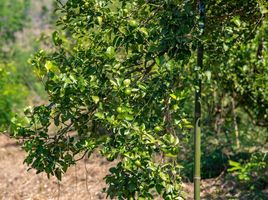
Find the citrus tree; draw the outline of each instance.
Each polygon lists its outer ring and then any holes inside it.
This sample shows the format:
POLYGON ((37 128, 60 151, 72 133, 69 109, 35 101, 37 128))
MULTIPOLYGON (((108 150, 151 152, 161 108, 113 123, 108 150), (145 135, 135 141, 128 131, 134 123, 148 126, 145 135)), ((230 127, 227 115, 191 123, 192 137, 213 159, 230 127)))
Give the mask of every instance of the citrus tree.
POLYGON ((164 2, 126 1, 69 1, 60 8, 61 16, 58 21, 59 30, 53 33, 53 40, 55 47, 53 52, 40 51, 31 62, 38 69, 38 73, 43 79, 51 102, 49 106, 44 105, 26 111, 29 116, 31 126, 20 129, 18 134, 25 139, 24 147, 29 154, 25 161, 40 172, 44 171, 49 175, 56 175, 59 180, 69 166, 75 163, 76 155, 83 152, 89 156, 96 148, 109 160, 119 160, 118 164, 110 170, 110 174, 106 177, 106 181, 109 185, 107 192, 110 197, 127 198, 141 197, 153 198, 151 189, 154 189, 166 199, 172 199, 181 197, 179 172, 181 167, 176 161, 179 144, 178 131, 182 132, 190 126, 186 115, 181 111, 187 92, 184 88, 187 83, 185 75, 190 67, 183 67, 191 55, 191 35, 195 30, 195 10, 189 2, 168 1, 164 2), (53 124, 55 133, 48 134, 49 127, 53 124))

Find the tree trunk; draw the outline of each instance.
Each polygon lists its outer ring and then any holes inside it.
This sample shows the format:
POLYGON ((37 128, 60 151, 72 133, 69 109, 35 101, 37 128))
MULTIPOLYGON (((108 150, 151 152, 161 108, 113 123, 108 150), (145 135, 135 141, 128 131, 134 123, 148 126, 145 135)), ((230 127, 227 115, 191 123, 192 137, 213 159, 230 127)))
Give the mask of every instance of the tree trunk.
POLYGON ((238 127, 237 120, 237 116, 235 102, 235 94, 233 93, 231 100, 232 108, 233 120, 233 124, 235 133, 236 143, 236 148, 240 148, 239 132, 238 127))

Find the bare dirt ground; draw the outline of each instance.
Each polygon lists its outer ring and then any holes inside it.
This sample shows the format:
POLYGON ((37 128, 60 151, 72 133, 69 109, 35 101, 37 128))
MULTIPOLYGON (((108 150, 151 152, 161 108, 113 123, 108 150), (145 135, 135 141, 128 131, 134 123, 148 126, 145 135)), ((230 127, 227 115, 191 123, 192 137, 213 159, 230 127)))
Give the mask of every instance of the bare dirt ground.
POLYGON ((70 168, 64 176, 62 181, 58 182, 54 177, 49 179, 48 180, 46 174, 35 174, 34 170, 27 172, 28 167, 22 163, 26 155, 17 143, 4 135, 0 135, 0 200, 50 200, 54 199, 67 200, 85 200, 83 199, 92 200, 105 199, 106 195, 100 191, 106 186, 103 177, 108 173, 108 169, 114 164, 109 162, 97 155, 93 155, 91 159, 81 161, 75 166, 70 168))
MULTIPOLYGON (((86 159, 78 162, 76 166, 71 167, 63 177, 63 181, 59 182, 53 177, 48 179, 46 175, 41 173, 41 174, 36 175, 34 170, 27 171, 28 167, 23 162, 25 157, 25 153, 15 141, 4 135, 0 135, 0 200, 60 200, 93 200, 106 199, 106 195, 101 191, 106 185, 103 179, 108 172, 109 168, 115 164, 107 161, 96 154, 92 155, 90 159, 86 159)), ((202 182, 202 199, 226 199, 221 197, 223 191, 219 185, 221 185, 221 179, 210 179, 202 182)), ((192 184, 188 184, 184 183, 183 186, 185 191, 188 195, 186 199, 193 199, 193 191, 192 184)), ((228 184, 228 188, 233 187, 228 184)))
MULTIPOLYGON (((45 174, 35 174, 34 170, 27 171, 28 167, 23 162, 26 155, 25 153, 17 143, 6 135, 0 134, 0 200, 102 200, 107 199, 106 194, 102 192, 102 189, 106 187, 105 181, 103 179, 108 173, 109 168, 116 164, 110 162, 96 154, 91 155, 90 159, 85 159, 78 162, 75 166, 71 167, 63 177, 63 181, 59 182, 52 176, 49 180, 45 174)), ((203 180, 201 182, 201 200, 224 200, 228 199, 237 200, 253 200, 246 195, 240 195, 241 191, 236 190, 237 186, 234 181, 224 180, 224 176, 220 176, 216 178, 203 180)), ((186 200, 193 200, 193 183, 183 183, 184 191, 186 195, 186 200)), ((259 200, 259 198, 254 198, 254 200, 259 200)), ((266 199, 266 197, 260 199, 266 199)))

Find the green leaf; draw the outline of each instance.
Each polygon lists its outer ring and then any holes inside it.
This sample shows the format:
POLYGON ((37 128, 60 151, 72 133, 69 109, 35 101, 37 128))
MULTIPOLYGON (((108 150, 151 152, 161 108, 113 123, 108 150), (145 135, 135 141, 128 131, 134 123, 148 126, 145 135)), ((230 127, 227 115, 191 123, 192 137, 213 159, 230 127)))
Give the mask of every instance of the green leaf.
POLYGON ((166 176, 168 175, 162 172, 159 172, 159 176, 160 176, 162 180, 167 181, 168 177, 166 176))
POLYGON ((107 57, 111 59, 112 58, 115 56, 115 50, 113 46, 111 46, 107 48, 106 55, 109 56, 107 57))
POLYGON ((156 186, 156 189, 157 193, 158 191, 158 194, 161 194, 164 188, 161 184, 156 184, 155 188, 156 186))
POLYGON ((100 25, 102 25, 103 20, 104 19, 100 16, 97 17, 98 23, 100 25))
POLYGON ((239 28, 241 25, 240 16, 235 16, 231 21, 234 22, 239 28))
POLYGON ((164 155, 168 157, 175 158, 179 157, 178 156, 178 154, 174 154, 170 152, 171 153, 165 153, 164 155))
POLYGON ((56 115, 54 119, 54 124, 57 126, 59 126, 60 122, 60 118, 59 120, 60 116, 60 113, 56 115))
POLYGON ((46 61, 45 66, 45 67, 48 73, 50 71, 54 73, 58 72, 58 70, 57 66, 54 65, 53 62, 49 61, 46 61))
POLYGON ((124 113, 124 118, 129 121, 132 121, 134 118, 134 116, 130 114, 126 113, 124 113))
POLYGON ((242 169, 242 167, 240 163, 230 160, 229 161, 229 165, 231 166, 233 166, 226 171, 230 172, 240 170, 242 169))
POLYGON ((100 100, 101 99, 97 96, 91 96, 91 97, 95 104, 97 104, 100 100))
POLYGON ((100 119, 104 119, 105 117, 104 113, 102 112, 97 112, 96 111, 95 116, 100 119))
POLYGON ((62 173, 60 169, 58 167, 55 171, 55 175, 58 180, 61 181, 62 179, 62 173))
POLYGON ((177 100, 177 96, 174 94, 170 94, 170 97, 174 99, 175 100, 177 100))
POLYGON ((240 163, 235 161, 229 160, 229 165, 231 166, 238 167, 242 165, 240 163))
POLYGON ((62 40, 60 39, 59 34, 57 31, 54 31, 52 35, 52 38, 55 45, 58 46, 62 44, 62 40))
POLYGON ((147 38, 148 36, 148 32, 146 28, 144 27, 140 28, 139 27, 139 31, 145 35, 147 38))

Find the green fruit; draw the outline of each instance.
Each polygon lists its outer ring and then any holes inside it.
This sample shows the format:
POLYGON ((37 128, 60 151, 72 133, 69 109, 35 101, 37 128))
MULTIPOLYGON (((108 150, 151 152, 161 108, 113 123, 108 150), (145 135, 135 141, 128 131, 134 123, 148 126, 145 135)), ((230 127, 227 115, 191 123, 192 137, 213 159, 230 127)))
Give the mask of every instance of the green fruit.
POLYGON ((159 132, 163 129, 159 126, 156 126, 154 129, 154 131, 159 132))
POLYGON ((123 111, 122 107, 117 107, 116 111, 119 113, 122 113, 123 111))
POLYGON ((129 23, 130 26, 133 27, 137 27, 138 25, 137 21, 133 20, 130 20, 129 23))
POLYGON ((132 89, 126 88, 124 92, 126 95, 130 95, 132 91, 130 90, 132 89))
POLYGON ((123 82, 124 85, 128 87, 130 85, 131 81, 130 79, 125 79, 123 82))
POLYGON ((136 166, 140 167, 141 166, 141 162, 138 160, 135 161, 136 166))

